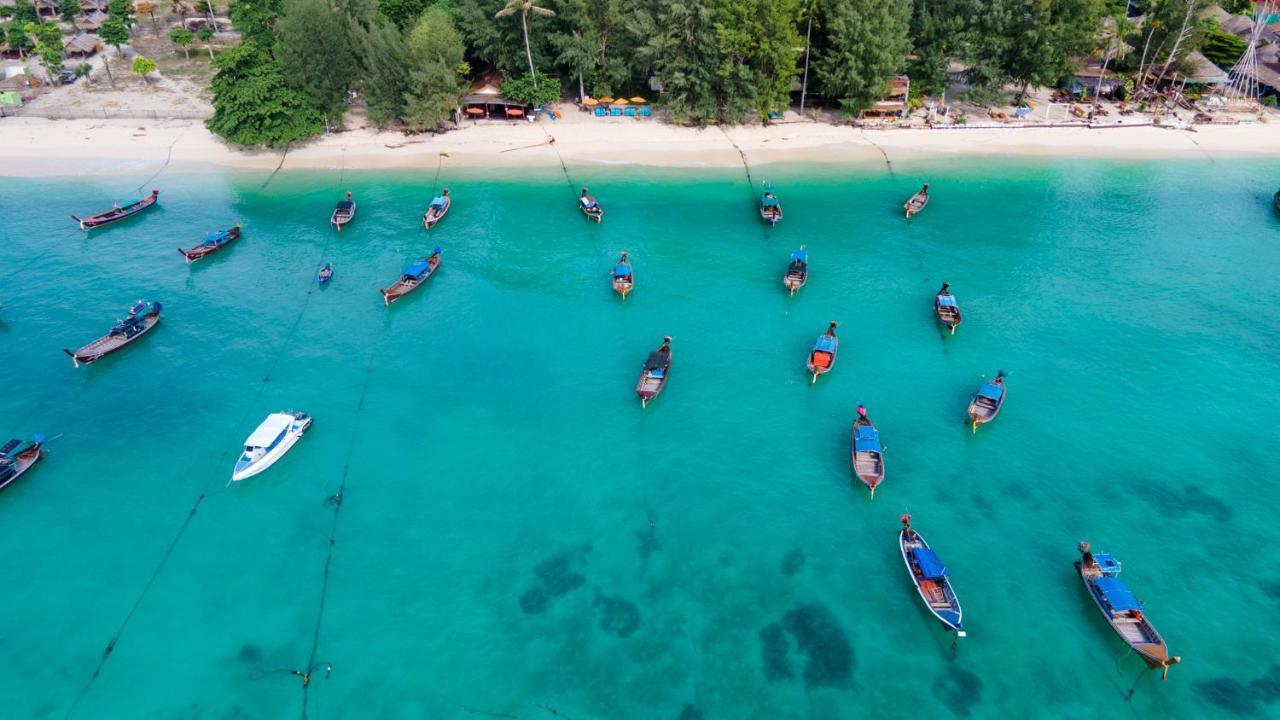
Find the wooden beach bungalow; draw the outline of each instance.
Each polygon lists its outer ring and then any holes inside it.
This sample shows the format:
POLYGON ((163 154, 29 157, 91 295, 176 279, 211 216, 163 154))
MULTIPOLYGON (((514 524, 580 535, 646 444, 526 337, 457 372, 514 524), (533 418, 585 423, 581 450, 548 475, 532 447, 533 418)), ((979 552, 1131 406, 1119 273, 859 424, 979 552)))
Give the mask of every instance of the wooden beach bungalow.
POLYGON ((95 10, 78 16, 74 24, 77 29, 82 32, 86 32, 97 33, 105 22, 108 15, 104 12, 95 10))
POLYGON ((1112 96, 1116 91, 1125 87, 1126 81, 1124 77, 1114 72, 1110 66, 1104 71, 1102 59, 1090 59, 1083 62, 1081 67, 1071 76, 1064 81, 1063 86, 1071 95, 1076 96, 1083 92, 1089 97, 1100 96, 1112 96))
POLYGON ((101 50, 101 40, 94 34, 82 33, 68 39, 64 43, 64 53, 67 58, 86 59, 91 57, 101 50))
POLYGON ((529 107, 524 103, 503 97, 501 92, 502 76, 494 71, 483 75, 473 83, 468 94, 464 96, 460 104, 460 114, 462 118, 477 120, 483 119, 522 120, 528 115, 529 107))
POLYGON ((909 111, 909 103, 910 81, 908 75, 899 75, 888 81, 886 96, 861 113, 860 118, 901 118, 906 117, 909 111))

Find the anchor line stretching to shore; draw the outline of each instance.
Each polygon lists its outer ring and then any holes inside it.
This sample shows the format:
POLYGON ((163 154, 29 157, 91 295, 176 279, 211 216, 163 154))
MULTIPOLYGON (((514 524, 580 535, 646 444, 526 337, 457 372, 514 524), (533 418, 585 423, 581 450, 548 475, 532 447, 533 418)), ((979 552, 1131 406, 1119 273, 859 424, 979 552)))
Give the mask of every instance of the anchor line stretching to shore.
POLYGON ((136 188, 135 192, 142 193, 144 188, 146 187, 168 167, 171 162, 173 148, 185 133, 188 128, 185 126, 176 139, 168 146, 168 150, 166 160, 156 172, 136 188))
POLYGON ((260 187, 259 190, 264 190, 281 169, 287 157, 288 152, 291 147, 291 143, 286 143, 279 162, 276 167, 260 187))
POLYGON ((895 175, 895 172, 887 152, 878 144, 867 136, 864 130, 860 130, 861 136, 881 153, 888 169, 891 177, 895 175))
MULTIPOLYGON (((732 146, 739 154, 746 176, 750 192, 752 193, 752 200, 755 201, 756 186, 745 152, 733 139, 728 133, 722 125, 718 127, 732 146)), ((762 225, 761 232, 765 240, 769 240, 769 233, 762 225)))

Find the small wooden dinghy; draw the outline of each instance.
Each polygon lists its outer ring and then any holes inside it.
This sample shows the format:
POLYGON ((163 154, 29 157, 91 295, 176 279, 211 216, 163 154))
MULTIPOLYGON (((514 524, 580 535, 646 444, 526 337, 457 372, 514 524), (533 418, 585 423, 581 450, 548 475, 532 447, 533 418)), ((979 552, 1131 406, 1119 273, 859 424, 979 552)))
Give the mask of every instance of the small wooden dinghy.
POLYGON ((1082 555, 1082 559, 1073 563, 1091 598, 1106 620, 1127 645, 1145 661, 1150 668, 1163 668, 1163 675, 1167 680, 1168 668, 1182 660, 1178 655, 1170 657, 1166 643, 1150 622, 1144 616, 1142 604, 1118 577, 1122 566, 1112 555, 1102 553, 1092 555, 1089 542, 1081 542, 1078 548, 1082 555))
POLYGON ((125 206, 117 205, 110 210, 83 218, 71 215, 72 219, 76 221, 82 230, 88 230, 119 221, 139 213, 153 206, 158 200, 159 191, 154 189, 151 194, 125 206))
POLYGON ((807 368, 812 375, 811 384, 815 384, 818 376, 829 372, 833 367, 837 357, 839 341, 835 333, 838 324, 832 320, 827 331, 818 337, 813 346, 807 360, 807 368))
POLYGON ((641 399, 643 408, 663 390, 668 379, 672 355, 670 347, 671 338, 667 335, 657 350, 650 353, 644 364, 636 389, 636 393, 641 399))
POLYGON ((604 212, 597 199, 593 196, 589 195, 586 186, 582 187, 579 201, 579 207, 581 211, 589 220, 593 220, 598 223, 602 221, 604 212))
POLYGON ((624 251, 612 272, 612 281, 614 290, 625 300, 627 295, 634 288, 634 279, 633 270, 629 260, 628 254, 624 251))
POLYGON ((789 291, 792 296, 807 283, 807 252, 802 245, 798 250, 792 253, 792 260, 784 275, 784 285, 789 291))
POLYGON ((926 182, 921 190, 917 192, 904 204, 905 216, 908 219, 923 210, 928 203, 929 199, 928 190, 928 185, 926 182))
POLYGON ((384 304, 388 305, 417 288, 431 276, 439 266, 441 262, 441 247, 435 246, 431 255, 406 267, 397 281, 390 286, 380 291, 384 298, 384 304))
POLYGON ((968 416, 974 433, 979 426, 994 420, 1002 407, 1008 391, 1004 381, 1006 374, 1001 369, 993 381, 983 384, 978 392, 974 394, 968 408, 968 416))
POLYGON ((246 479, 264 471, 276 462, 293 447, 311 425, 313 421, 312 417, 304 412, 280 412, 270 414, 246 440, 244 444, 244 450, 234 466, 231 481, 236 482, 246 479))
POLYGON ((178 252, 184 255, 188 264, 203 258, 220 250, 239 238, 241 233, 240 225, 238 224, 229 229, 207 234, 202 243, 187 250, 178 247, 178 252))
POLYGON ((71 356, 76 367, 94 362, 101 358, 118 350, 137 339, 155 327, 161 317, 161 304, 157 302, 138 301, 131 308, 127 317, 116 324, 108 334, 74 351, 64 348, 64 352, 71 356))
POLYGON ((939 322, 953 334, 962 320, 961 314, 954 296, 950 293, 949 284, 944 282, 941 288, 935 297, 935 314, 939 322))
POLYGON ((771 184, 765 183, 762 195, 759 202, 759 214, 763 222, 771 226, 776 226, 783 217, 783 213, 779 198, 777 197, 771 184))
POLYGON ((331 216, 331 224, 339 231, 354 219, 357 208, 352 193, 348 191, 344 200, 338 202, 331 216))
POLYGON ((928 611, 948 629, 956 632, 957 637, 965 637, 966 633, 962 628, 962 609, 951 585, 946 567, 924 539, 910 524, 911 515, 905 514, 900 517, 903 526, 899 536, 900 551, 905 565, 921 599, 928 611))
POLYGON ((318 283, 323 286, 330 282, 334 272, 331 264, 326 262, 325 266, 320 269, 317 275, 318 283))
POLYGON ((852 437, 853 443, 852 462, 855 475, 868 487, 873 498, 877 487, 883 480, 885 473, 883 458, 883 448, 879 438, 878 431, 867 416, 865 407, 858 406, 859 417, 854 422, 852 437))
POLYGON ((24 442, 18 439, 12 439, 0 447, 0 490, 4 489, 15 481, 43 458, 42 446, 45 441, 44 435, 35 435, 32 440, 24 442))
POLYGON ((433 198, 423 216, 423 221, 424 227, 428 230, 443 219, 451 207, 451 200, 449 188, 443 188, 442 193, 434 198, 433 198))

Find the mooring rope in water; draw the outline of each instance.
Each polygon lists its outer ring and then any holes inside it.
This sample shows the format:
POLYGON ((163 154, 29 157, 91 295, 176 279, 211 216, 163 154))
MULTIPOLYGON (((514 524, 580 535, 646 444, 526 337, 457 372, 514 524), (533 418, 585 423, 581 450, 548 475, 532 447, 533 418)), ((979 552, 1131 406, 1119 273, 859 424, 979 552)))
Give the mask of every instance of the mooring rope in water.
POLYGON ((555 143, 555 139, 546 128, 542 128, 548 139, 547 145, 551 147, 555 153, 561 166, 563 173, 572 192, 576 192, 578 187, 570 175, 567 165, 563 157, 555 143))
POLYGON ((288 142, 285 146, 279 162, 275 168, 259 188, 259 191, 264 190, 282 168, 292 144, 288 142))
POLYGON ((739 155, 746 174, 746 178, 749 186, 749 190, 754 194, 755 188, 755 182, 752 176, 750 166, 744 151, 728 133, 722 125, 716 125, 720 130, 732 147, 737 151, 739 155))
POLYGON ((885 150, 873 140, 866 136, 865 129, 860 129, 860 134, 863 138, 880 152, 885 162, 891 177, 895 175, 895 171, 893 167, 890 159, 885 150))
POLYGON ((169 145, 166 160, 155 173, 136 188, 136 192, 141 193, 145 187, 149 184, 167 168, 171 161, 173 148, 182 137, 190 126, 188 124, 179 134, 177 138, 169 145))

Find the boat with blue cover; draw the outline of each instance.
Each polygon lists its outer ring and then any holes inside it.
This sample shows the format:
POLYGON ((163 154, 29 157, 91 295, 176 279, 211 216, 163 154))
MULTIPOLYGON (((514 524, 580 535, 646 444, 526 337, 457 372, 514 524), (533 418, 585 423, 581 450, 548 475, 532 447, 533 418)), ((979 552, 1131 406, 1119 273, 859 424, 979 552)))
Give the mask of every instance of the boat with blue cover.
POLYGON ((634 278, 633 269, 630 263, 628 253, 622 252, 619 260, 612 271, 612 281, 614 290, 625 300, 627 296, 634 286, 634 278))
POLYGON ((953 334, 962 320, 961 314, 954 296, 950 293, 949 284, 945 282, 935 297, 935 314, 939 322, 953 334))
POLYGON ((811 384, 816 383, 818 376, 827 373, 833 368, 838 352, 839 340, 835 333, 838 324, 832 320, 826 332, 819 336, 812 347, 807 360, 807 368, 812 375, 811 384))
POLYGON ((137 214, 155 205, 158 200, 159 190, 153 189, 150 195, 123 206, 116 204, 111 210, 82 218, 72 215, 72 219, 76 221, 82 230, 88 230, 122 220, 137 214))
POLYGON ((406 267, 397 281, 390 286, 380 291, 384 298, 384 304, 388 305, 417 288, 431 276, 440 265, 441 247, 435 246, 431 255, 406 267))
POLYGON ((805 246, 802 245, 799 249, 793 252, 791 256, 791 261, 784 275, 784 285, 789 291, 792 296, 807 283, 807 262, 808 258, 805 246))
POLYGON ((994 420, 1000 411, 1007 395, 1007 388, 1005 381, 1006 373, 1000 369, 995 379, 982 385, 978 391, 972 396, 968 409, 968 416, 974 433, 979 426, 994 420))
POLYGON ((852 439, 853 446, 852 463, 855 476, 869 488, 872 499, 879 484, 883 481, 885 474, 883 455, 884 450, 879 437, 877 429, 869 419, 865 407, 859 405, 857 409, 858 417, 853 424, 852 439))
POLYGON ((320 285, 326 285, 332 279, 333 273, 333 268, 330 263, 326 263, 319 271, 317 275, 317 279, 320 285))
POLYGON ((118 350, 137 339, 155 327, 161 317, 161 303, 140 300, 131 307, 126 318, 117 322, 107 335, 97 339, 75 351, 64 348, 64 352, 73 358, 73 363, 77 368, 82 364, 90 364, 105 356, 118 350))
POLYGON ((33 439, 25 442, 18 439, 12 439, 0 447, 0 490, 4 489, 15 481, 44 457, 42 446, 46 439, 41 435, 35 435, 33 439))
POLYGON ((352 193, 348 190, 344 200, 338 202, 331 216, 331 223, 337 230, 341 231, 344 226, 348 224, 354 219, 357 209, 357 205, 354 200, 352 193))
POLYGON ((183 254, 188 264, 220 250, 239 238, 241 233, 241 227, 239 223, 228 229, 206 234, 202 242, 198 245, 186 250, 178 247, 178 252, 183 254))
POLYGON ((244 444, 244 450, 235 464, 231 480, 237 482, 261 473, 276 462, 293 447, 313 422, 312 416, 304 412, 279 412, 270 414, 246 440, 244 444))
POLYGON ((922 601, 931 614, 948 629, 956 632, 957 637, 965 637, 966 633, 962 628, 962 608, 950 582, 947 568, 921 535, 910 525, 911 515, 905 514, 900 517, 903 526, 899 536, 900 551, 905 565, 922 601))
POLYGON ((783 217, 782 207, 772 185, 766 182, 759 203, 759 213, 762 221, 771 226, 776 226, 783 217))
POLYGON ((671 337, 667 335, 658 349, 650 353, 644 364, 641 375, 636 386, 636 393, 641 398, 643 408, 663 390, 668 379, 672 356, 670 347, 671 337))
POLYGON ((1127 645, 1145 661, 1150 668, 1162 668, 1166 679, 1169 667, 1181 661, 1179 656, 1170 656, 1166 643, 1143 613, 1143 605, 1119 578, 1121 565, 1112 555, 1103 553, 1092 554, 1089 542, 1081 542, 1078 547, 1083 559, 1074 563, 1089 595, 1106 620, 1127 645))
POLYGON ((593 196, 588 194, 588 189, 584 186, 581 190, 581 194, 578 202, 580 211, 589 219, 598 223, 602 221, 604 211, 597 199, 593 196))
POLYGON ((424 227, 429 230, 436 224, 443 219, 451 207, 451 199, 449 190, 447 187, 442 190, 441 194, 433 198, 424 214, 423 219, 424 227))

